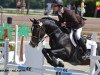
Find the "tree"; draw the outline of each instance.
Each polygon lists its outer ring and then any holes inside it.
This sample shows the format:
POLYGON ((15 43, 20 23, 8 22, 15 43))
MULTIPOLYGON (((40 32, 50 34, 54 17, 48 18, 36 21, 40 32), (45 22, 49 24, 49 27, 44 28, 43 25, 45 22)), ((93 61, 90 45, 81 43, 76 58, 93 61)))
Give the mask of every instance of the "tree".
POLYGON ((44 8, 45 0, 30 0, 30 8, 37 9, 38 8, 39 9, 43 9, 44 8))
POLYGON ((16 0, 0 0, 0 5, 4 7, 10 7, 8 6, 16 0))

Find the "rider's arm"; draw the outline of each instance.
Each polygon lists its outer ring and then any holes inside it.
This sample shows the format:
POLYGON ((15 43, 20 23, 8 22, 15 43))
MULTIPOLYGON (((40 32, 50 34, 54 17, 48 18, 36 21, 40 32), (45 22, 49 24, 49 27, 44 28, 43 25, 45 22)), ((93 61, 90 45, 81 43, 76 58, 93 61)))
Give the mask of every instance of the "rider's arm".
POLYGON ((70 20, 73 24, 78 25, 79 23, 79 22, 76 16, 75 12, 74 12, 71 10, 65 9, 65 15, 69 21, 70 20))

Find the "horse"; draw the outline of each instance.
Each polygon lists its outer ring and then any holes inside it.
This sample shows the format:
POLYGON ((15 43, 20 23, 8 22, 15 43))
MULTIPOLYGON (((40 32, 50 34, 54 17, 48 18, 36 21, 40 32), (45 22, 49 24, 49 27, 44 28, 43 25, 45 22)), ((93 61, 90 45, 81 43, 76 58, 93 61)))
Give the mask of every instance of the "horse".
MULTIPOLYGON (((42 38, 47 38, 43 36, 46 34, 49 36, 50 40, 49 39, 49 44, 51 48, 52 49, 43 48, 42 52, 47 61, 51 66, 58 67, 58 66, 60 67, 64 67, 64 64, 60 61, 57 60, 57 58, 63 59, 61 60, 68 62, 68 60, 71 64, 72 61, 78 64, 78 65, 81 64, 81 65, 84 64, 89 64, 90 59, 89 61, 89 59, 84 60, 82 57, 83 55, 83 51, 81 47, 75 48, 75 47, 72 43, 70 39, 69 34, 64 33, 59 26, 59 22, 56 20, 51 18, 45 17, 38 20, 34 19, 32 19, 34 20, 30 19, 32 23, 31 32, 32 34, 30 42, 30 45, 34 47, 38 46, 38 44, 42 38)), ((98 50, 100 50, 99 48, 98 50)))

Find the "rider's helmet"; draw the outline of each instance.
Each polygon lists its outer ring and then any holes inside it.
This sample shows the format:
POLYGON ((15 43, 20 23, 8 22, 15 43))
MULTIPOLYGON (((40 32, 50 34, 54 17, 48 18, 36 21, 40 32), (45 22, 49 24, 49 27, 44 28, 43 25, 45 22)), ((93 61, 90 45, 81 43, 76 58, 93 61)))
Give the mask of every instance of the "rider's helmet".
POLYGON ((63 6, 63 1, 61 0, 53 0, 53 4, 56 4, 60 6, 63 6))

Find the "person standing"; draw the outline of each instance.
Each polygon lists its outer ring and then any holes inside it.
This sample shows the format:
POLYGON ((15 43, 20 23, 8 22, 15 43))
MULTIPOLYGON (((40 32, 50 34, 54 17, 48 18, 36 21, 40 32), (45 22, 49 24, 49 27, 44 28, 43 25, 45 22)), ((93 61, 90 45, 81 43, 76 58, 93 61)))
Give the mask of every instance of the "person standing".
POLYGON ((72 5, 72 0, 67 0, 67 7, 70 11, 72 7, 71 3, 72 5))
POLYGON ((84 5, 85 0, 82 0, 81 5, 81 16, 82 18, 85 12, 86 12, 85 9, 85 3, 84 5))
POLYGON ((77 15, 78 13, 81 17, 81 8, 79 4, 77 7, 77 15))
POLYGON ((50 15, 51 14, 51 10, 52 0, 45 0, 45 8, 44 15, 50 15))

